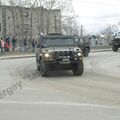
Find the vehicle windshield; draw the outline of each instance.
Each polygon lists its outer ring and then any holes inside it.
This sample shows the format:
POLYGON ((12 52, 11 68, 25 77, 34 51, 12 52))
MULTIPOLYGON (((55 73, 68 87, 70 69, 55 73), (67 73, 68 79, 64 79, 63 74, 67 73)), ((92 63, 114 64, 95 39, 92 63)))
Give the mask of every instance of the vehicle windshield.
POLYGON ((45 47, 58 46, 76 46, 75 41, 74 40, 70 38, 65 38, 67 39, 63 38, 65 39, 61 38, 63 39, 59 38, 54 39, 46 38, 42 41, 42 45, 45 47))

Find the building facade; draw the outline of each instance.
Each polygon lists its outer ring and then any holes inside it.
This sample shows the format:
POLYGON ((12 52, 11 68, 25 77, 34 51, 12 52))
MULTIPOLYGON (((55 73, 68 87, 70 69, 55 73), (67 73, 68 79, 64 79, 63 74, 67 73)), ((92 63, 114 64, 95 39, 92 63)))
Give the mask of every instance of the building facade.
POLYGON ((0 6, 0 37, 12 36, 13 35, 17 37, 17 39, 22 40, 25 38, 30 39, 38 39, 40 34, 40 33, 44 33, 44 34, 56 32, 59 33, 61 32, 61 10, 57 9, 53 10, 49 10, 42 8, 44 7, 34 8, 23 8, 16 6, 2 6, 4 5, 0 6))

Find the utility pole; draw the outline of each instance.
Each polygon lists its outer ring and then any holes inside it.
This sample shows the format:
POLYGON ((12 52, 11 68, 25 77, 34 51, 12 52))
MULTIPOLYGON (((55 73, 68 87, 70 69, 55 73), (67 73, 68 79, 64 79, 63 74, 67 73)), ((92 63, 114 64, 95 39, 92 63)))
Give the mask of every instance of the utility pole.
POLYGON ((6 35, 6 10, 5 6, 2 6, 2 22, 3 26, 2 24, 3 28, 3 36, 5 39, 6 35))
POLYGON ((83 25, 81 25, 81 38, 83 35, 83 25))
POLYGON ((0 6, 1 4, 1 0, 0 1, 0 6))
POLYGON ((54 20, 55 24, 55 33, 57 33, 57 25, 56 14, 55 16, 55 22, 54 20))

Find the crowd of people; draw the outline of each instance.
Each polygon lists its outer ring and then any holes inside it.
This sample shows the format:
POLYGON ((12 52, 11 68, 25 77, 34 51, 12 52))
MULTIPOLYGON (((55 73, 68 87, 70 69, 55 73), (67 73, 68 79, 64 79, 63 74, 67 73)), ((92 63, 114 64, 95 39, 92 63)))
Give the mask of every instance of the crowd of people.
POLYGON ((15 49, 16 44, 17 40, 16 40, 15 36, 11 36, 13 37, 6 37, 4 40, 1 36, 0 41, 0 50, 2 53, 7 52, 11 50, 14 51, 15 49))
MULTIPOLYGON (((0 41, 0 50, 2 53, 10 51, 15 51, 16 46, 17 42, 17 38, 16 40, 15 36, 11 36, 13 37, 6 37, 4 40, 1 36, 0 41)), ((23 43, 23 45, 22 45, 24 49, 24 52, 27 52, 28 50, 28 46, 30 46, 28 43, 28 42, 27 38, 24 38, 23 43)), ((36 44, 38 44, 36 43, 38 42, 33 39, 31 43, 32 51, 34 54, 36 44)))

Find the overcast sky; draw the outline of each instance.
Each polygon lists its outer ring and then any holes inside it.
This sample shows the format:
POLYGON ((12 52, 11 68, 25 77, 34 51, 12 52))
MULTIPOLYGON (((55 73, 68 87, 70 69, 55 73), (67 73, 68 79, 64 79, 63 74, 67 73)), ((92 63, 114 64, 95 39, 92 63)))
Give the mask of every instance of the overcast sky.
POLYGON ((107 25, 110 24, 117 24, 120 20, 120 0, 99 0, 101 1, 95 0, 73 0, 73 4, 74 10, 77 15, 79 15, 80 19, 79 17, 80 24, 83 24, 87 32, 96 32, 94 31, 98 32, 99 31, 107 25))

